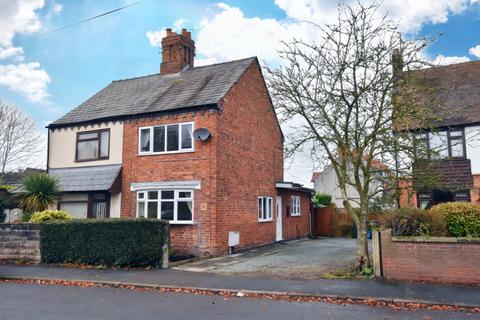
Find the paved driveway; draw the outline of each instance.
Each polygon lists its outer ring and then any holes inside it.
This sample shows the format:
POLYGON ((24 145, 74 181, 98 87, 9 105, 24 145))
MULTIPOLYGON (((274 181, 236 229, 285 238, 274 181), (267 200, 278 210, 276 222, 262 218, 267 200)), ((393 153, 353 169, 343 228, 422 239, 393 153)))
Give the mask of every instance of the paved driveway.
POLYGON ((312 279, 322 277, 325 273, 337 271, 351 267, 354 261, 355 255, 356 240, 343 238, 323 238, 319 239, 305 239, 276 244, 239 253, 233 255, 194 262, 174 267, 177 269, 201 272, 210 272, 227 275, 242 275, 263 276, 275 278, 302 279, 312 279))

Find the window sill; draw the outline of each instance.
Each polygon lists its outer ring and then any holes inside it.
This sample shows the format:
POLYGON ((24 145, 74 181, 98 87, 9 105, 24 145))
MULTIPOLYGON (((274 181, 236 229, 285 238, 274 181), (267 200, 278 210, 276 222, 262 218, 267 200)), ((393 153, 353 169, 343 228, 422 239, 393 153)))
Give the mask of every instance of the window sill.
POLYGON ((196 223, 192 221, 184 221, 186 222, 178 221, 169 221, 168 220, 169 224, 174 225, 196 225, 196 223))
POLYGON ((275 221, 272 219, 268 219, 264 220, 258 220, 259 223, 271 222, 275 221))
POLYGON ((107 158, 100 158, 94 159, 78 160, 74 160, 75 163, 79 163, 88 162, 100 161, 109 160, 108 156, 107 158))
POLYGON ((299 217, 302 215, 300 214, 292 214, 289 216, 294 217, 299 217))
POLYGON ((194 150, 181 150, 177 151, 161 152, 141 153, 138 153, 137 156, 149 156, 166 155, 171 155, 189 153, 193 153, 196 151, 194 150))

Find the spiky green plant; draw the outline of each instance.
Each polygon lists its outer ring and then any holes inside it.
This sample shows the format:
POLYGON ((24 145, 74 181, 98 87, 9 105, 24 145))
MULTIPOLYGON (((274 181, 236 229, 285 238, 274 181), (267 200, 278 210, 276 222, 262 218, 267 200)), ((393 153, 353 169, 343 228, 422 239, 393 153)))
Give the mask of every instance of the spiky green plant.
POLYGON ((57 201, 59 194, 59 190, 58 181, 53 177, 45 173, 34 173, 24 178, 22 182, 24 190, 20 195, 19 201, 26 211, 33 212, 46 210, 51 205, 57 201))

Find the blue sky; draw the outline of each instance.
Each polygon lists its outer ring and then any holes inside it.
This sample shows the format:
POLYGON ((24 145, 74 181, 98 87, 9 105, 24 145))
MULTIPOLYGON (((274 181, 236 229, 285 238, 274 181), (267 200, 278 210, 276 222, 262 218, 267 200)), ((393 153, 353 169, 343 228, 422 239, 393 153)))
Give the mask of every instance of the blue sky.
MULTIPOLYGON (((159 70, 160 58, 158 44, 166 27, 185 27, 192 31, 197 47, 196 64, 205 64, 256 55, 264 62, 275 64, 279 40, 289 40, 292 36, 309 38, 313 36, 298 20, 313 20, 321 24, 329 21, 334 14, 336 0, 263 0, 259 1, 237 0, 218 2, 203 0, 145 0, 138 4, 101 18, 54 33, 43 35, 41 34, 125 5, 135 1, 119 0, 105 1, 83 0, 25 0, 22 7, 18 7, 18 0, 0 0, 0 99, 14 103, 36 120, 40 131, 49 122, 58 118, 92 95, 113 80, 155 73, 159 70)), ((451 63, 478 59, 480 55, 480 38, 480 0, 384 0, 384 8, 395 18, 400 19, 403 30, 411 34, 429 35, 441 32, 443 36, 429 48, 426 54, 433 60, 443 63, 451 63)), ((305 184, 309 179, 312 165, 305 159, 297 159, 288 170, 286 180, 296 179, 305 184)))

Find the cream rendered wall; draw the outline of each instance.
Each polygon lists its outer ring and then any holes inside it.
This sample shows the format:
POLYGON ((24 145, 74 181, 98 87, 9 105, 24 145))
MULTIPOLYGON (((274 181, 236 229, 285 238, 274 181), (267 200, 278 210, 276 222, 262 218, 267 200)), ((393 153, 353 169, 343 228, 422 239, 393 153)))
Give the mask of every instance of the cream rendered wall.
POLYGON ((121 206, 121 193, 114 193, 116 194, 111 194, 110 201, 110 217, 113 218, 120 218, 121 206))
POLYGON ((465 130, 466 150, 466 154, 467 158, 471 160, 471 168, 472 174, 480 174, 480 126, 472 126, 470 127, 466 127, 465 130))
POLYGON ((49 163, 49 168, 79 167, 118 164, 122 164, 123 131, 123 122, 109 122, 96 125, 92 125, 77 127, 72 127, 50 130, 49 163), (89 131, 92 130, 104 129, 106 128, 110 128, 110 140, 109 159, 103 160, 91 161, 75 162, 76 136, 77 132, 89 131))

